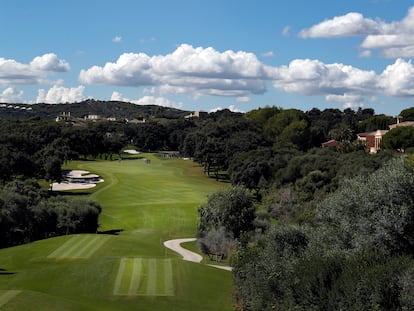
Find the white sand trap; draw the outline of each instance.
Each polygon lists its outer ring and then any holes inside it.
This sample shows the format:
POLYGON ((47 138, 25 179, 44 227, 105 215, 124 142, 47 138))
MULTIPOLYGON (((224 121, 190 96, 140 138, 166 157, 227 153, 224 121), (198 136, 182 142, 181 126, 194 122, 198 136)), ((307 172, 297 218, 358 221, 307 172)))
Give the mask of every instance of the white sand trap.
POLYGON ((98 175, 94 174, 88 174, 90 173, 89 171, 79 170, 70 170, 66 175, 67 177, 76 178, 80 178, 85 177, 83 178, 99 177, 98 175))
POLYGON ((125 153, 132 154, 137 155, 135 154, 139 154, 141 153, 136 150, 130 149, 122 151, 125 153))
POLYGON ((66 178, 70 180, 82 178, 89 179, 93 178, 95 179, 99 179, 98 181, 80 182, 74 182, 66 181, 59 183, 53 183, 52 186, 52 191, 56 191, 75 190, 90 189, 95 187, 97 183, 103 182, 105 181, 99 177, 101 176, 94 174, 89 174, 90 172, 89 171, 79 170, 71 170, 66 174, 66 178))
POLYGON ((91 184, 93 183, 87 184, 71 183, 67 183, 63 182, 61 183, 53 183, 52 190, 55 191, 75 190, 90 189, 96 187, 96 184, 91 184))

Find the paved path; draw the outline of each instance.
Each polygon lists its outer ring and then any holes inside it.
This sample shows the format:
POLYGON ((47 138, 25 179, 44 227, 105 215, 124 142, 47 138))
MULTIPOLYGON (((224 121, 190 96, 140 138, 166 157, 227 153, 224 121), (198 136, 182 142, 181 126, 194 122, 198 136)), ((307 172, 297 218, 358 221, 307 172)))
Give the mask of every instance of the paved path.
POLYGON ((196 241, 196 238, 186 238, 182 239, 178 239, 166 241, 164 242, 164 246, 180 254, 183 258, 183 260, 199 263, 202 261, 203 257, 200 255, 196 253, 183 248, 180 244, 183 243, 196 241))
MULTIPOLYGON (((183 248, 180 244, 183 243, 196 241, 196 238, 185 238, 183 239, 178 239, 170 240, 166 241, 163 243, 165 247, 174 251, 178 253, 182 256, 184 260, 192 262, 199 263, 202 261, 203 257, 200 255, 196 253, 183 248)), ((233 270, 231 269, 233 268, 228 266, 212 265, 207 265, 209 266, 229 271, 233 270)))

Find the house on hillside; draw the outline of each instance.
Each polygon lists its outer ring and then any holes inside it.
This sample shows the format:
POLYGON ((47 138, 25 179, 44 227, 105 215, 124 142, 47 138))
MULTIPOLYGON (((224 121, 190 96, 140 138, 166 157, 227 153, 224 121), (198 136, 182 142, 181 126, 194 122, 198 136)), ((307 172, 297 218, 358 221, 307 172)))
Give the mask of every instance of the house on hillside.
POLYGON ((71 113, 69 112, 62 112, 61 114, 56 117, 56 122, 66 122, 71 120, 71 113))
POLYGON ((322 148, 335 148, 335 149, 339 147, 339 142, 336 140, 329 140, 329 141, 322 143, 322 148))
POLYGON ((398 116, 397 119, 397 123, 389 126, 390 130, 400 126, 414 126, 414 121, 403 121, 402 122, 403 118, 402 116, 398 116))
POLYGON ((379 130, 375 131, 362 133, 357 134, 357 138, 359 142, 360 141, 364 143, 366 148, 369 153, 377 153, 380 149, 382 138, 388 131, 389 130, 379 130))
POLYGON ((90 114, 84 117, 84 119, 88 121, 91 121, 96 122, 96 121, 101 119, 102 118, 98 115, 92 114, 90 114))
MULTIPOLYGON (((389 130, 378 130, 376 131, 361 133, 357 134, 357 139, 365 144, 366 148, 369 153, 376 153, 380 150, 380 146, 382 139, 382 138, 389 130)), ((402 116, 399 116, 395 119, 397 120, 396 124, 389 125, 389 129, 391 130, 397 127, 402 126, 414 126, 414 121, 407 121, 403 122, 402 120, 402 116)))
POLYGON ((191 113, 188 115, 184 116, 185 119, 189 119, 196 118, 203 119, 207 117, 208 113, 204 111, 200 111, 202 110, 198 111, 193 112, 195 113, 191 113))

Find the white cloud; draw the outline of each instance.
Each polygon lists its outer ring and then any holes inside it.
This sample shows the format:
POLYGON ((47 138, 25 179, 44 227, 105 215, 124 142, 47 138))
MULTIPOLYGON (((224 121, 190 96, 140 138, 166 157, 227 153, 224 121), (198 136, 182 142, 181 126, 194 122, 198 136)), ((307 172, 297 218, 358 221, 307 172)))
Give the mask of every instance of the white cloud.
POLYGON ((117 36, 113 38, 112 41, 112 42, 116 43, 120 43, 122 41, 122 37, 121 36, 117 36))
POLYGON ((180 109, 183 107, 183 103, 177 103, 168 99, 163 97, 145 96, 141 98, 136 100, 132 100, 125 97, 120 93, 116 91, 114 91, 111 96, 111 100, 116 101, 121 101, 133 103, 139 105, 154 105, 168 107, 176 108, 180 109))
POLYGON ((38 89, 38 96, 36 100, 37 103, 47 103, 52 104, 65 103, 69 103, 78 102, 86 99, 87 97, 83 94, 85 87, 81 85, 77 87, 71 88, 67 88, 60 86, 55 85, 47 91, 43 89, 38 89))
POLYGON ((41 56, 37 56, 31 61, 30 66, 35 69, 47 72, 65 72, 70 70, 70 65, 64 60, 60 60, 56 55, 52 53, 48 53, 41 56))
POLYGON ((7 103, 12 103, 21 102, 24 92, 22 91, 15 90, 15 89, 11 87, 7 87, 1 94, 0 92, 0 102, 7 103))
POLYGON ((62 72, 67 71, 71 68, 66 61, 58 59, 54 53, 44 54, 44 55, 35 57, 29 64, 20 63, 15 60, 11 59, 0 58, 0 85, 27 84, 38 84, 44 81, 48 74, 52 72, 62 72))
POLYGON ((241 51, 236 52, 232 51, 219 52, 212 48, 193 47, 182 43, 172 54, 153 56, 151 57, 143 53, 126 53, 121 55, 115 63, 106 63, 103 67, 95 66, 80 72, 79 79, 82 83, 91 84, 101 84, 125 86, 151 86, 159 88, 159 92, 173 94, 189 94, 195 96, 209 95, 226 96, 245 96, 251 94, 260 94, 266 91, 266 81, 270 79, 274 73, 274 69, 261 63, 254 54, 241 51))
POLYGON ((324 21, 311 27, 311 28, 302 30, 298 35, 303 38, 338 37, 347 36, 362 35, 378 33, 381 26, 381 22, 373 21, 375 20, 365 18, 361 13, 352 12, 342 16, 337 16, 332 19, 324 21))
POLYGON ((344 109, 347 108, 354 108, 363 107, 364 97, 360 95, 356 95, 345 94, 341 95, 328 95, 325 97, 326 101, 331 102, 340 103, 342 104, 344 109))
POLYGON ((396 96, 400 97, 409 96, 414 96, 414 67, 410 61, 408 62, 402 59, 397 59, 395 63, 388 66, 382 73, 379 78, 379 86, 382 90, 387 96, 396 96))
MULTIPOLYGON (((410 7, 407 14, 401 21, 395 21, 387 23, 378 19, 374 19, 365 18, 362 14, 353 12, 342 16, 337 16, 332 19, 324 21, 300 32, 299 36, 303 38, 323 38, 350 36, 360 35, 365 37, 361 45, 363 49, 380 49, 382 56, 390 58, 409 57, 414 56, 414 7, 410 7)), ((368 55, 366 51, 362 56, 366 57, 368 55)))
POLYGON ((279 75, 279 79, 275 80, 273 84, 275 88, 283 90, 292 93, 298 93, 304 95, 315 95, 340 94, 358 92, 368 92, 376 85, 376 75, 374 71, 365 71, 354 67, 336 63, 330 64, 325 64, 317 60, 301 59, 293 60, 288 66, 282 66, 278 68, 279 75))
POLYGON ((414 67, 411 61, 406 61, 402 59, 397 59, 393 64, 389 65, 379 74, 372 71, 366 71, 354 67, 336 63, 330 64, 325 64, 317 60, 301 59, 293 60, 288 66, 282 66, 277 69, 279 77, 272 83, 275 88, 289 93, 293 93, 310 96, 324 96, 327 101, 335 102, 344 104, 344 107, 359 107, 368 98, 375 96, 404 97, 414 97, 414 67))

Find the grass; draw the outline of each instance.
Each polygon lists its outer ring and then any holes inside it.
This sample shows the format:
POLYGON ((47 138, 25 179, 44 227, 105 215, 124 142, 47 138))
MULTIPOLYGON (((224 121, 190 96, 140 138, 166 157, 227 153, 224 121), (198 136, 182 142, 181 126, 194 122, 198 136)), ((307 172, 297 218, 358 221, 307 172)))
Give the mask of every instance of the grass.
POLYGON ((174 159, 165 160, 149 154, 139 156, 150 158, 152 164, 144 164, 142 159, 115 161, 82 161, 68 163, 66 169, 82 169, 101 175, 105 181, 92 189, 72 193, 83 193, 83 197, 90 197, 99 202, 103 209, 100 219, 100 231, 121 230, 118 235, 78 235, 57 237, 11 248, 0 250, 0 297, 9 297, 6 291, 19 291, 17 295, 7 300, 1 308, 5 310, 186 310, 232 310, 232 293, 233 289, 231 273, 198 264, 182 261, 181 257, 163 246, 163 241, 174 238, 195 237, 198 205, 206 201, 208 194, 229 185, 217 182, 204 176, 201 168, 189 161, 174 159))

